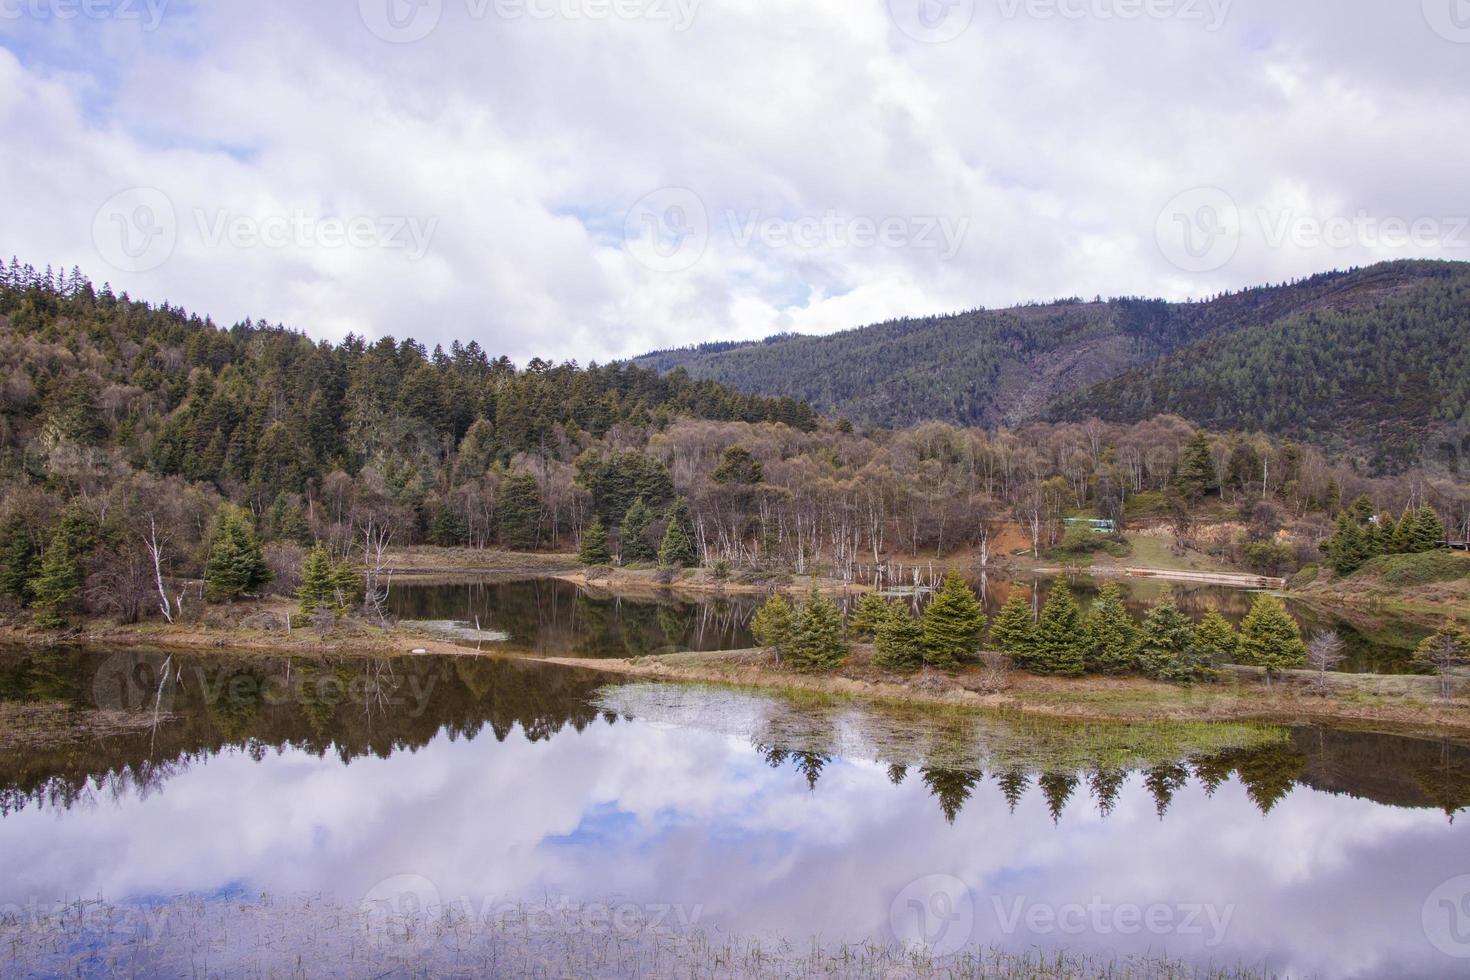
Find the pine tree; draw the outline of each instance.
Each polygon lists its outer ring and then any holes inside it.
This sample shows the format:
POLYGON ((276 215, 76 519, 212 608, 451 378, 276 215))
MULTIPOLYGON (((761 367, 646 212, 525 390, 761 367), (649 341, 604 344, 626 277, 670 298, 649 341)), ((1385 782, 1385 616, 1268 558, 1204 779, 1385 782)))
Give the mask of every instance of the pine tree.
POLYGON ((992 624, 990 632, 992 645, 1011 656, 1018 666, 1028 670, 1032 669, 1036 642, 1036 627, 1030 604, 1018 590, 1013 592, 992 624))
POLYGON ((860 595, 849 622, 849 634, 856 639, 867 640, 876 638, 879 629, 888 618, 892 609, 891 605, 876 593, 869 592, 860 595))
POLYGON ((770 597, 760 608, 752 620, 750 629, 756 642, 763 648, 776 648, 784 657, 784 649, 789 641, 795 622, 795 615, 790 605, 784 597, 778 594, 770 597))
POLYGON ((654 562, 659 557, 649 539, 649 531, 653 523, 653 513, 641 496, 634 502, 623 519, 620 550, 620 560, 623 565, 654 562))
POLYGON ((77 608, 85 578, 84 561, 95 545, 96 529, 89 516, 76 504, 66 510, 60 518, 42 555, 37 574, 28 587, 37 613, 35 619, 37 625, 47 629, 56 629, 66 625, 67 615, 77 608))
POLYGON ((1432 508, 1424 507, 1417 513, 1411 545, 1414 553, 1426 553, 1439 550, 1444 547, 1446 536, 1445 528, 1438 515, 1432 508))
POLYGON ((1088 671, 1100 673, 1119 674, 1135 670, 1138 665, 1139 630, 1126 608, 1122 591, 1116 584, 1108 583, 1100 592, 1089 613, 1086 623, 1087 638, 1086 643, 1085 666, 1088 671))
POLYGON ((897 672, 919 669, 924 663, 924 634, 921 622, 904 607, 885 605, 885 615, 876 632, 876 653, 874 659, 875 665, 885 670, 897 672))
POLYGON ((599 517, 594 516, 583 532, 578 555, 578 560, 581 564, 589 566, 604 566, 612 564, 612 560, 608 544, 608 534, 599 517))
POLYGON ((984 612, 974 592, 957 573, 951 572, 945 576, 938 594, 925 610, 922 619, 925 662, 943 669, 952 669, 976 656, 984 636, 986 621, 984 612))
POLYGON ((1388 553, 1393 554, 1404 554, 1411 553, 1414 548, 1417 525, 1417 514, 1407 508, 1394 528, 1388 553))
POLYGON ((244 594, 258 590, 270 580, 270 573, 248 514, 240 508, 226 504, 221 507, 217 516, 205 570, 206 593, 211 600, 232 600, 244 594))
POLYGON ((26 521, 18 515, 10 518, 0 529, 0 596, 6 596, 25 606, 30 600, 30 582, 39 572, 37 551, 31 529, 26 521))
POLYGON ((1287 612, 1280 600, 1267 594, 1257 596, 1249 613, 1242 624, 1240 638, 1241 663, 1265 668, 1268 686, 1274 674, 1282 670, 1304 666, 1308 654, 1298 624, 1287 612))
POLYGON ((1212 664, 1227 664, 1235 662, 1239 651, 1239 637, 1236 631, 1218 610, 1211 610, 1194 630, 1194 645, 1203 659, 1212 664))
POLYGON ((785 650, 786 659, 796 670, 811 673, 828 672, 840 666, 847 652, 844 640, 840 610, 830 599, 813 591, 798 616, 785 650))
POLYGON ((442 505, 436 509, 427 537, 430 543, 442 547, 455 547, 463 544, 468 534, 468 530, 462 517, 452 508, 442 505))
POLYGON ((666 530, 659 550, 658 559, 663 566, 694 567, 700 563, 692 535, 688 503, 681 497, 669 510, 666 516, 666 530))
POLYGON ((1215 468, 1208 441, 1203 431, 1197 433, 1185 447, 1174 477, 1173 485, 1176 492, 1194 506, 1212 489, 1216 487, 1215 468))
POLYGON ((1140 660, 1145 673, 1157 680, 1178 683, 1188 683, 1198 678, 1203 666, 1194 643, 1194 631, 1188 619, 1169 601, 1154 608, 1145 620, 1140 650, 1140 660))
POLYGON ((1335 533, 1326 543, 1326 555, 1328 563, 1339 575, 1349 575, 1360 569, 1373 554, 1373 543, 1365 537, 1364 527, 1358 524, 1349 512, 1345 511, 1338 516, 1335 533))
POLYGON ((332 561, 325 548, 319 545, 307 555, 302 567, 301 582, 296 591, 300 614, 311 617, 321 607, 339 608, 336 588, 337 582, 332 561))
POLYGON ((529 474, 518 473, 506 477, 501 484, 496 508, 497 530, 500 544, 509 549, 526 551, 535 549, 539 545, 541 524, 543 519, 543 503, 539 487, 534 477, 529 474))
POLYGON ((1082 615, 1065 582, 1059 580, 1054 586, 1037 624, 1034 659, 1030 668, 1037 673, 1060 676, 1080 676, 1084 670, 1084 652, 1086 641, 1082 615))

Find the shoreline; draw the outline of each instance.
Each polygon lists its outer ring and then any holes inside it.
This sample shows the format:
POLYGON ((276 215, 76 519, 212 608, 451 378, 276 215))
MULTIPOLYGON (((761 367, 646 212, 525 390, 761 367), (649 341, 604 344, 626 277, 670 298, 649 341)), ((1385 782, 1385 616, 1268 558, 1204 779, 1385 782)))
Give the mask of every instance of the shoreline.
POLYGON ((1400 734, 1455 735, 1470 736, 1470 713, 1463 698, 1443 704, 1413 698, 1338 691, 1317 695, 1302 676, 1282 677, 1271 690, 1240 680, 1249 670, 1235 667, 1218 683, 1181 687, 1135 678, 1046 678, 1014 672, 998 690, 987 690, 982 671, 972 668, 951 676, 928 670, 907 676, 882 674, 867 664, 868 648, 856 647, 846 666, 834 674, 807 676, 778 666, 769 651, 753 650, 675 654, 619 660, 581 660, 574 658, 538 658, 543 662, 636 679, 830 695, 891 702, 1009 712, 1063 720, 1127 722, 1260 722, 1280 724, 1320 723, 1390 729, 1400 734))

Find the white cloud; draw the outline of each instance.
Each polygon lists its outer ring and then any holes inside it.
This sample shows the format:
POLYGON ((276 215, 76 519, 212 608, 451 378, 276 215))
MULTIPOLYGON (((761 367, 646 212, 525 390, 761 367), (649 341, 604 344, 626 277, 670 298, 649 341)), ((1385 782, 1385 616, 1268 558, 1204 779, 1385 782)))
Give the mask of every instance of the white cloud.
POLYGON ((333 338, 350 331, 442 342, 473 338, 493 352, 600 360, 673 344, 798 330, 824 333, 886 318, 1076 294, 1198 294, 1396 256, 1470 258, 1470 240, 1403 248, 1354 239, 1344 246, 1271 244, 1259 216, 1453 218, 1468 210, 1461 191, 1470 49, 1432 31, 1417 4, 1235 1, 1215 32, 1200 22, 1027 16, 1047 6, 980 1, 972 26, 949 43, 924 44, 906 35, 877 0, 717 0, 649 8, 693 21, 476 16, 479 0, 444 0, 438 26, 417 44, 387 44, 369 30, 354 3, 172 3, 155 32, 134 21, 0 17, 1 247, 35 263, 75 264, 141 297, 180 303, 227 323, 251 314, 333 338), (422 259, 382 246, 328 248, 295 236, 280 247, 210 245, 198 224, 224 215, 253 221, 298 214, 313 222, 331 218, 435 222, 422 259), (1171 266, 1154 237, 1161 207, 1196 186, 1221 187, 1242 209, 1241 247, 1228 264, 1195 274, 1171 266), (163 190, 177 210, 178 244, 162 264, 141 273, 109 268, 92 242, 95 211, 118 191, 137 185, 163 190), (693 189, 710 216, 709 247, 691 268, 661 273, 642 267, 623 241, 624 219, 633 203, 664 186, 693 189), (920 247, 861 247, 825 238, 804 249, 732 235, 730 217, 969 223, 953 257, 920 247))

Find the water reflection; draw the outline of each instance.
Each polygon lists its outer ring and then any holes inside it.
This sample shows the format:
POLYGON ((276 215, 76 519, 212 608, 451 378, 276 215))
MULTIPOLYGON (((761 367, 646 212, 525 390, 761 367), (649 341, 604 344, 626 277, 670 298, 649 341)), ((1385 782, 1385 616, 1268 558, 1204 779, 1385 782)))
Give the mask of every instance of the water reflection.
MULTIPOLYGON (((474 631, 491 631, 503 635, 505 647, 546 655, 598 658, 621 658, 674 652, 740 649, 754 645, 747 626, 759 599, 745 596, 696 601, 684 601, 667 592, 634 599, 553 579, 511 582, 491 581, 444 585, 397 585, 391 598, 392 613, 401 619, 451 624, 474 631)), ((465 643, 492 649, 493 643, 465 643)))
MULTIPOLYGON (((518 650, 565 657, 621 658, 674 652, 743 649, 754 645, 748 627, 760 597, 736 595, 700 601, 664 593, 632 598, 555 580, 394 586, 393 613, 402 619, 433 623, 435 630, 469 647, 518 650)), ((1347 657, 1341 669, 1353 672, 1410 673, 1413 650, 1430 631, 1427 627, 1389 617, 1344 610, 1326 610, 1291 601, 1288 608, 1309 633, 1335 629, 1343 638, 1347 657)), ((1224 587, 1189 585, 1150 579, 1120 580, 1129 609, 1140 621, 1150 608, 1168 598, 1196 621, 1215 608, 1237 625, 1248 613, 1253 593, 1224 587)), ((1049 578, 1006 579, 990 572, 972 581, 990 616, 995 616, 1015 589, 1023 590, 1038 612, 1052 584, 1049 578)), ((1080 602, 1090 604, 1102 581, 1077 575, 1069 580, 1080 602)), ((921 610, 927 597, 911 593, 905 598, 921 610)))
POLYGON ((639 684, 607 687, 597 675, 511 660, 428 658, 383 663, 189 657, 173 659, 162 698, 151 687, 168 658, 134 651, 109 657, 70 651, 0 656, 0 688, 7 713, 65 704, 65 719, 24 750, 0 750, 0 904, 88 896, 135 903, 185 893, 231 902, 258 895, 338 895, 350 908, 380 883, 410 874, 444 898, 608 899, 700 906, 706 926, 793 939, 892 939, 891 910, 913 883, 938 874, 960 882, 974 900, 973 944, 1165 955, 1330 976, 1449 975, 1457 965, 1428 944, 1419 920, 1426 897, 1465 863, 1470 831, 1446 818, 1470 805, 1470 755, 1456 742, 1274 726, 1078 726, 960 713, 861 710, 849 703, 639 684), (1096 902, 1145 906, 1213 902, 1232 911, 1223 937, 1056 933, 1013 923, 1010 909, 1096 902), (97 736, 90 723, 142 723, 97 736))

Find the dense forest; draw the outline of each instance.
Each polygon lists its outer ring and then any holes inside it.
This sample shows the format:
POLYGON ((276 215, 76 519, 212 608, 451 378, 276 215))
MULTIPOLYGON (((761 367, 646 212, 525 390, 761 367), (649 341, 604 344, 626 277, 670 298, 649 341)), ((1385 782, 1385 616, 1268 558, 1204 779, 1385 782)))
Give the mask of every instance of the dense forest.
POLYGON ((973 553, 984 562, 1000 547, 1043 553, 1105 546, 1101 536, 1067 534, 1066 518, 1080 514, 1169 523, 1184 539, 1202 513, 1236 521, 1241 530, 1233 557, 1277 575, 1320 557, 1347 502, 1366 496, 1382 515, 1429 509, 1459 536, 1470 521, 1470 487, 1417 470, 1377 480, 1335 463, 1313 446, 1264 435, 1206 432, 1173 415, 1124 424, 1091 420, 989 430, 934 423, 897 430, 860 430, 790 398, 741 395, 717 383, 633 366, 531 363, 521 369, 470 344, 430 352, 411 340, 312 342, 299 332, 247 322, 223 329, 198 316, 97 290, 77 272, 61 277, 12 264, 0 288, 0 603, 39 610, 37 621, 55 627, 76 611, 112 612, 128 620, 157 613, 165 582, 208 578, 213 599, 307 579, 313 594, 340 594, 336 565, 380 560, 385 547, 418 544, 582 551, 591 563, 699 564, 849 575, 890 555, 973 553))
POLYGON ((1094 416, 1130 423, 1168 412, 1218 430, 1264 431, 1319 443, 1337 452, 1355 451, 1364 467, 1383 473, 1421 462, 1458 466, 1466 444, 1462 430, 1470 377, 1463 355, 1470 315, 1470 268, 1455 262, 1397 262, 1218 296, 1202 303, 1176 303, 1134 298, 1087 302, 1072 300, 1000 311, 972 311, 954 316, 896 321, 822 337, 779 336, 757 344, 720 344, 648 354, 636 363, 662 370, 679 369, 744 390, 795 397, 861 424, 901 426, 927 420, 986 426, 1014 426, 1041 419, 1078 421, 1094 416))

